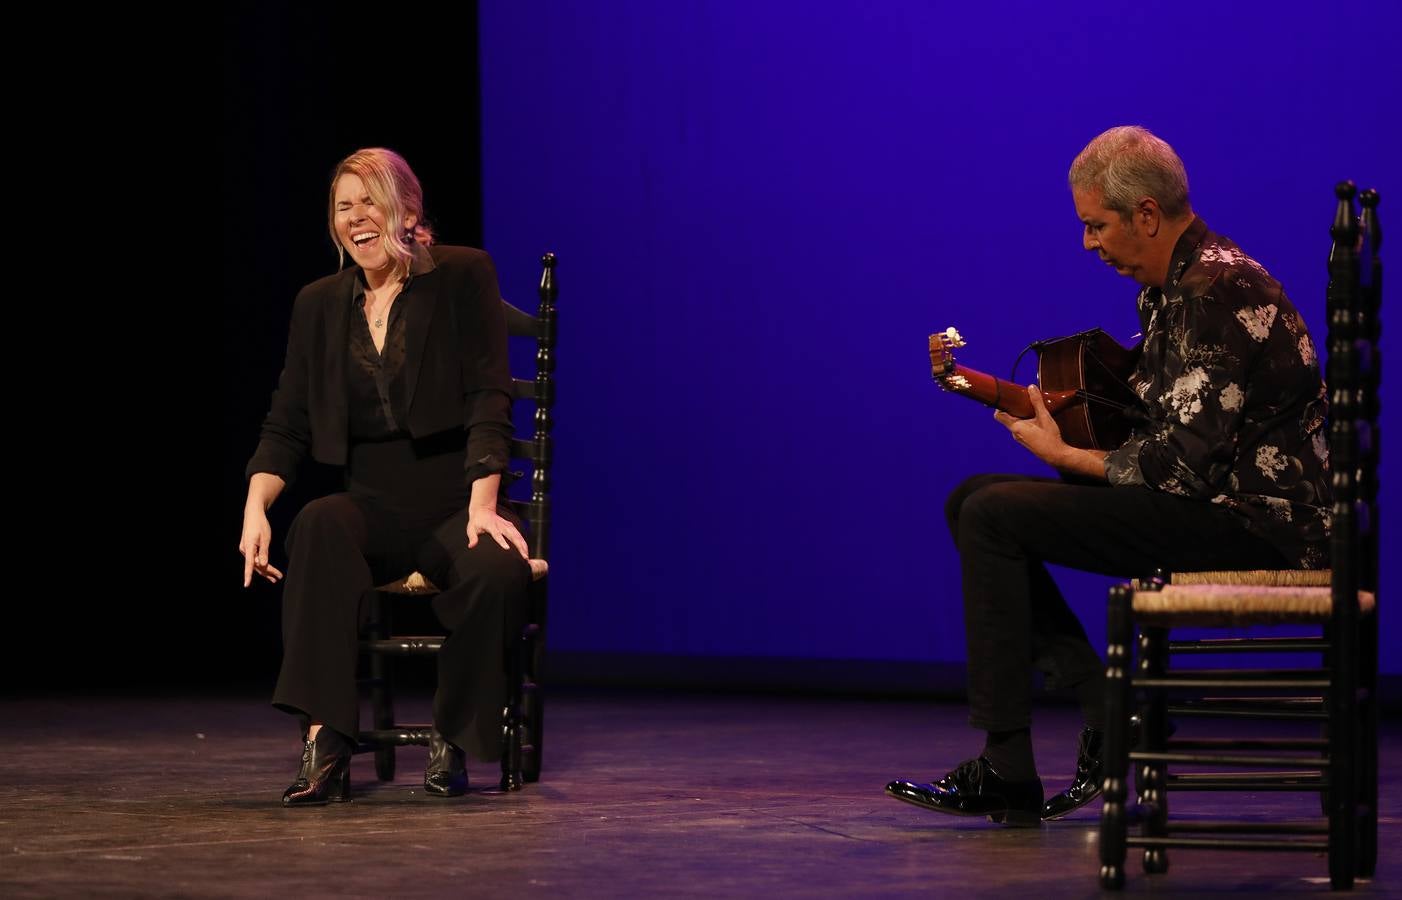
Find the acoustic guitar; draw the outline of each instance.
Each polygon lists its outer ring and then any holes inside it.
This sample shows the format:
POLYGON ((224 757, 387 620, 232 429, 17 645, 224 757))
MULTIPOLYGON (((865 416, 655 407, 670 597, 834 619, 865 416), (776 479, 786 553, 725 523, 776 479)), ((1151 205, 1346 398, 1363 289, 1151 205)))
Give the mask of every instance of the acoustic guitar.
MULTIPOLYGON (((1047 407, 1067 444, 1083 449, 1110 450, 1120 446, 1129 436, 1132 425, 1143 405, 1127 381, 1141 355, 1142 345, 1125 348, 1099 328, 1035 343, 1030 347, 1038 352, 1038 382, 1047 407)), ((933 378, 948 392, 959 394, 1020 418, 1030 418, 1035 414, 1025 387, 960 365, 953 352, 967 344, 954 326, 929 336, 929 352, 933 378)))

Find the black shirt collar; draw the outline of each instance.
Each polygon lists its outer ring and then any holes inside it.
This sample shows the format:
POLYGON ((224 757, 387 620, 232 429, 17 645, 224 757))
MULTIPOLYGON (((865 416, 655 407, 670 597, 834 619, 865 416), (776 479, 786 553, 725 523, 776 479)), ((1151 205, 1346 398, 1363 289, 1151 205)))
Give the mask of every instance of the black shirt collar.
POLYGON ((1205 222, 1195 215, 1192 221, 1176 242, 1170 262, 1165 290, 1171 290, 1176 287, 1184 272, 1196 257, 1209 232, 1205 222))
MULTIPOLYGON (((402 292, 407 292, 414 278, 432 271, 436 268, 436 264, 428 247, 415 241, 413 245, 413 254, 408 275, 405 279, 402 292)), ((355 270, 351 300, 353 308, 357 309, 363 307, 365 291, 367 287, 364 277, 363 269, 357 266, 355 270)))

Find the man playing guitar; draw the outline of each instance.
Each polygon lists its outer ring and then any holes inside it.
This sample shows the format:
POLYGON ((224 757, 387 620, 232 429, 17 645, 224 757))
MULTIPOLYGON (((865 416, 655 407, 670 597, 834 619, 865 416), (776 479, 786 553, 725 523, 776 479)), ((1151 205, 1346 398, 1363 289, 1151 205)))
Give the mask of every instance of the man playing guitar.
POLYGON ((1325 429, 1326 399, 1314 347, 1303 320, 1276 280, 1231 241, 1212 232, 1191 210, 1184 165, 1169 145, 1141 127, 1122 126, 1100 134, 1075 158, 1068 176, 1086 249, 1141 286, 1137 306, 1145 342, 1128 383, 1140 402, 1126 441, 1097 450, 1068 444, 1036 385, 1026 389, 1029 417, 999 410, 994 416, 1020 444, 1063 475, 1061 479, 989 474, 970 477, 949 496, 945 515, 960 554, 971 726, 986 733, 982 750, 935 782, 891 781, 887 794, 936 811, 1026 826, 1068 814, 1099 795, 1104 665, 1046 569, 1047 563, 1122 577, 1140 576, 1159 568, 1177 571, 1325 566, 1331 497, 1325 429), (1046 801, 1031 749, 1031 667, 1046 674, 1048 684, 1074 689, 1086 724, 1079 741, 1077 775, 1071 787, 1046 801))

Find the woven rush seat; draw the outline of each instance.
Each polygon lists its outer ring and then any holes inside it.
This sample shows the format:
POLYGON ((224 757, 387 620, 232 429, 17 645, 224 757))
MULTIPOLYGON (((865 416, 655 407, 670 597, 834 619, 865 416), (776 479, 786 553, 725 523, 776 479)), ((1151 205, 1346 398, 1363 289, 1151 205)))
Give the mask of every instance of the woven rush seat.
MULTIPOLYGON (((1157 591, 1136 591, 1132 598, 1134 618, 1149 624, 1166 624, 1205 627, 1327 622, 1333 612, 1332 595, 1326 579, 1322 585, 1281 586, 1276 584, 1230 583, 1179 584, 1176 580, 1157 591)), ((1359 610, 1362 615, 1371 615, 1377 605, 1373 592, 1359 590, 1359 610)), ((1202 573, 1207 574, 1238 574, 1234 573, 1202 573)))
POLYGON ((1174 572, 1169 579, 1172 585, 1216 584, 1274 586, 1327 586, 1331 584, 1332 569, 1288 569, 1282 570, 1197 571, 1193 572, 1174 572))

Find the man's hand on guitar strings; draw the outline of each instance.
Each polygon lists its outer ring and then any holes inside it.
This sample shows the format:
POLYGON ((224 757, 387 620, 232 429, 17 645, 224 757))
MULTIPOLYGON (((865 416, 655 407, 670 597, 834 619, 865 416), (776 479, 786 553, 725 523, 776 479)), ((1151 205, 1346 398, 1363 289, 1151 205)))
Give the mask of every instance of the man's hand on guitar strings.
POLYGON ((1039 389, 1036 385, 1029 385, 1028 396, 1034 410, 1033 418, 1022 419, 1001 411, 995 412, 994 418, 1006 427, 1015 439, 1040 459, 1055 467, 1059 467, 1066 450, 1072 449, 1062 439, 1060 429, 1047 409, 1039 389))
POLYGON ((1028 396, 1034 410, 1034 417, 1021 419, 1001 411, 995 412, 994 418, 1006 427, 1015 439, 1040 459, 1060 471, 1105 481, 1105 452, 1080 449, 1070 446, 1062 439, 1060 429, 1048 410, 1038 386, 1029 385, 1028 396))

